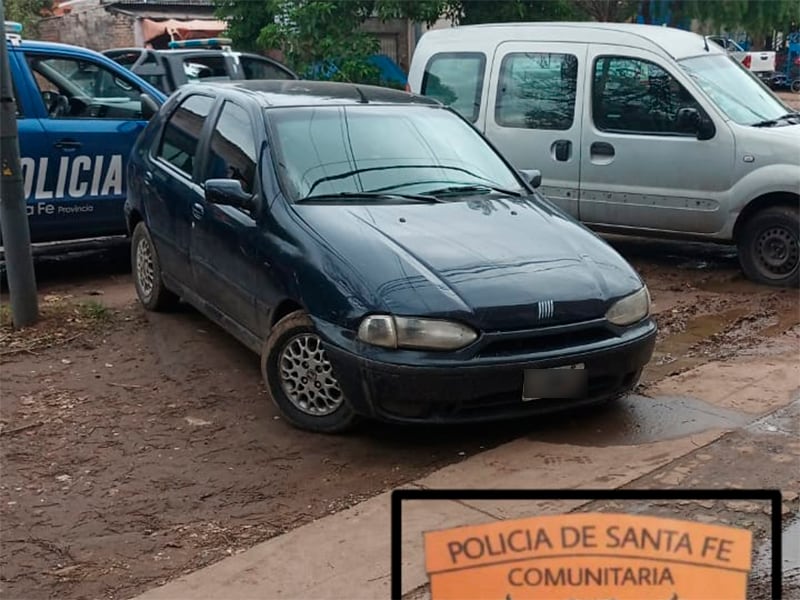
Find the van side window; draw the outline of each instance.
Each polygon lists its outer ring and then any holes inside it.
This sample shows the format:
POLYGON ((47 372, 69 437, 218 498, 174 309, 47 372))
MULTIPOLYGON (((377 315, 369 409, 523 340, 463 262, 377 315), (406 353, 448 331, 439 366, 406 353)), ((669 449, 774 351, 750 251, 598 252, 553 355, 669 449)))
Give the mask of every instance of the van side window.
POLYGON ((592 113, 595 126, 602 131, 662 135, 686 134, 678 127, 677 118, 678 110, 682 108, 695 108, 702 114, 702 109, 687 90, 673 77, 661 67, 649 61, 637 58, 613 56, 604 56, 596 58, 592 88, 592 113))
POLYGON ((504 57, 501 64, 495 110, 495 120, 499 126, 518 128, 556 130, 567 130, 571 128, 574 120, 578 63, 576 56, 568 54, 530 53, 510 53, 504 57))
POLYGON ((480 53, 442 53, 432 56, 427 65, 423 77, 421 88, 421 94, 434 98, 451 107, 465 118, 472 122, 476 121, 479 113, 486 60, 485 54, 480 53))
POLYGON ((172 114, 166 123, 157 156, 168 162, 184 172, 191 177, 193 173, 194 162, 201 132, 206 118, 210 113, 214 101, 211 97, 199 95, 192 95, 185 99, 172 114))
POLYGON ((250 119, 247 112, 242 108, 230 102, 225 101, 214 131, 211 136, 207 178, 216 178, 235 179, 241 182, 244 192, 252 192, 255 179, 256 167, 256 144, 250 119))

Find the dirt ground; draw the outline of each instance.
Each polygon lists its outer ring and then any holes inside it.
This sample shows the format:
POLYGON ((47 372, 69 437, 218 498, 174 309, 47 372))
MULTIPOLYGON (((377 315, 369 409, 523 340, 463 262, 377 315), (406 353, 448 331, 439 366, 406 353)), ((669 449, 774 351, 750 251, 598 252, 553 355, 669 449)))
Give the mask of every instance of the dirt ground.
MULTIPOLYGON (((498 425, 441 429, 403 428, 372 424, 348 437, 319 436, 296 431, 282 421, 262 389, 257 358, 189 307, 172 315, 146 313, 136 302, 125 255, 111 252, 67 261, 47 260, 37 266, 43 319, 32 331, 12 332, 5 326, 0 337, 2 482, 0 486, 0 516, 3 522, 0 591, 7 598, 125 598, 276 535, 520 435, 557 430, 567 417, 498 425)), ((651 290, 660 330, 656 353, 644 377, 642 390, 671 374, 726 356, 800 324, 796 291, 760 287, 743 279, 731 248, 615 238, 610 241, 640 270, 651 290)), ((579 417, 590 424, 591 413, 579 417)))

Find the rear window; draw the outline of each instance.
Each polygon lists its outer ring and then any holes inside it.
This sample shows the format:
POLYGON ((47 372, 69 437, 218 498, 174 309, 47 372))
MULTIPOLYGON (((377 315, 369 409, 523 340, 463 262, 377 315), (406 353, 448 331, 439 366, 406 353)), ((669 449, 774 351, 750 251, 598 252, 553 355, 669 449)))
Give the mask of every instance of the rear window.
POLYGON ((200 95, 192 95, 184 100, 167 121, 158 151, 159 157, 184 172, 190 177, 193 172, 195 159, 201 131, 214 103, 214 98, 200 95))
POLYGON ((472 122, 476 121, 479 113, 486 60, 485 54, 479 53, 441 53, 433 56, 427 64, 423 78, 421 89, 421 94, 432 97, 449 106, 472 122))

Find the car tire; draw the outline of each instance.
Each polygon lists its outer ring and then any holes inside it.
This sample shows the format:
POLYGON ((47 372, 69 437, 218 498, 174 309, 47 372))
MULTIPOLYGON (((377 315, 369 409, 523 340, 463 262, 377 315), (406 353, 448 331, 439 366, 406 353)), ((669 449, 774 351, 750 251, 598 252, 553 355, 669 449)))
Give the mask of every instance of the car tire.
POLYGON ((261 357, 261 369, 265 384, 274 403, 289 423, 298 428, 318 433, 342 433, 351 429, 358 422, 358 417, 341 391, 321 340, 308 315, 303 311, 297 311, 282 318, 272 329, 263 347, 261 357))
POLYGON ((743 271, 748 278, 756 282, 773 286, 788 287, 797 287, 800 283, 800 207, 774 206, 759 211, 748 219, 744 226, 738 241, 739 260, 743 271))
POLYGON ((165 286, 163 282, 160 261, 151 237, 145 223, 140 221, 134 228, 131 245, 131 261, 132 273, 138 298, 146 309, 152 311, 164 311, 175 307, 179 301, 179 297, 165 286))

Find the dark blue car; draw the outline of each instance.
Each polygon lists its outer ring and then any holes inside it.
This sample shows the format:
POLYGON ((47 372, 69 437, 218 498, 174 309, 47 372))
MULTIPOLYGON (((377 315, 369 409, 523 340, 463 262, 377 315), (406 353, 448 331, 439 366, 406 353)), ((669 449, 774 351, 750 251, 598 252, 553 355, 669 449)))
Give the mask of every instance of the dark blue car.
POLYGON ((602 240, 536 193, 528 178, 516 170, 465 120, 434 100, 384 88, 306 81, 253 82, 187 86, 171 97, 139 138, 130 160, 126 213, 132 237, 132 263, 138 297, 148 310, 165 309, 183 298, 259 354, 267 390, 284 416, 295 426, 321 432, 344 431, 361 416, 404 422, 459 422, 523 416, 612 399, 632 388, 652 353, 656 334, 647 288, 632 267, 602 240))

